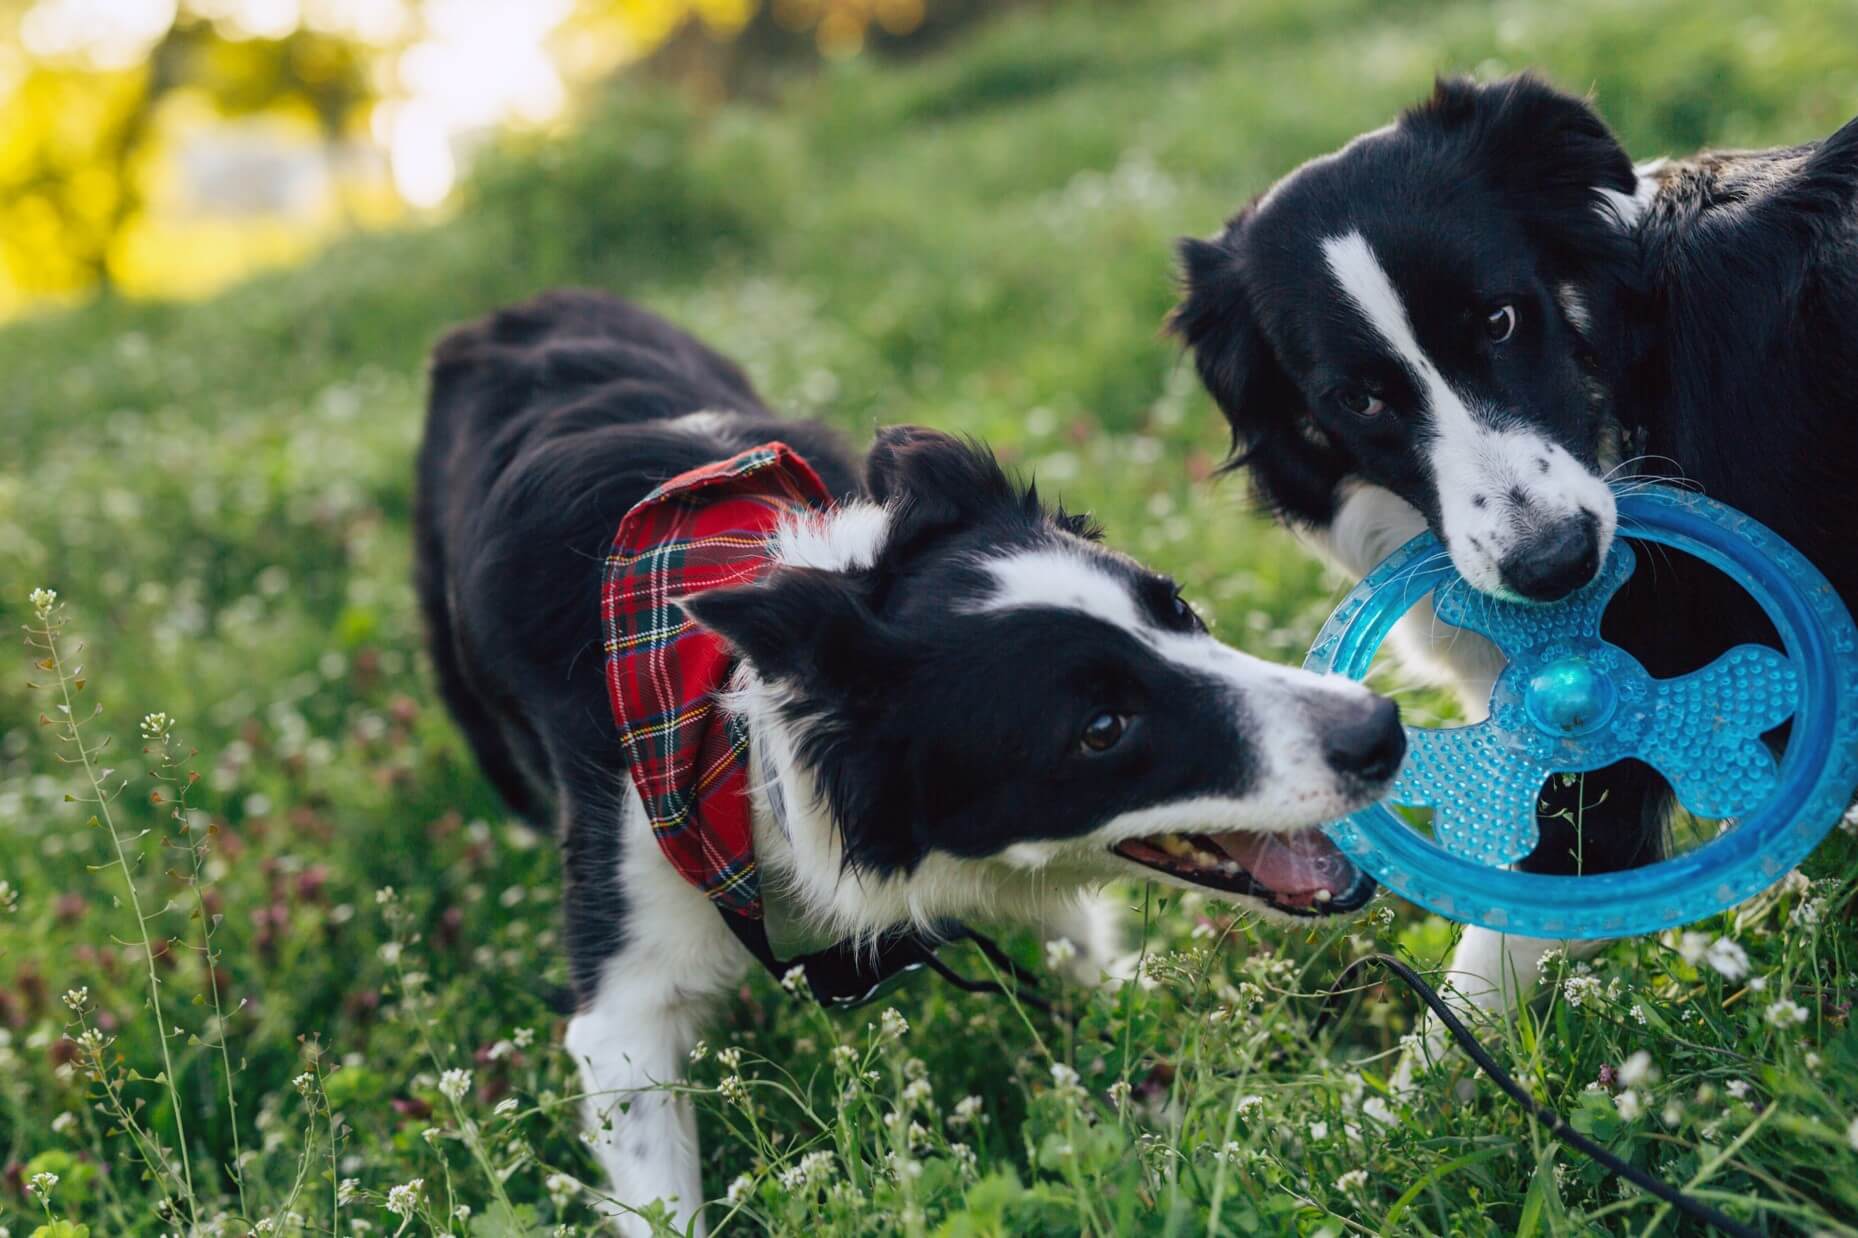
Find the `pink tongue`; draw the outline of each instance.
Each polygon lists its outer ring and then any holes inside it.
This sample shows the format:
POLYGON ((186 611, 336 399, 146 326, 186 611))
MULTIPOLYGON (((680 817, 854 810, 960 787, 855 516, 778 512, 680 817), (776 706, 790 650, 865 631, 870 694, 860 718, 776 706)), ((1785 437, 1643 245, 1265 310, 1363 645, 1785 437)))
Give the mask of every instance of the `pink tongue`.
POLYGON ((1209 839, 1274 894, 1281 904, 1308 905, 1318 891, 1326 891, 1332 896, 1341 896, 1358 881, 1358 872, 1321 830, 1313 828, 1287 834, 1268 834, 1239 832, 1211 835, 1209 839))

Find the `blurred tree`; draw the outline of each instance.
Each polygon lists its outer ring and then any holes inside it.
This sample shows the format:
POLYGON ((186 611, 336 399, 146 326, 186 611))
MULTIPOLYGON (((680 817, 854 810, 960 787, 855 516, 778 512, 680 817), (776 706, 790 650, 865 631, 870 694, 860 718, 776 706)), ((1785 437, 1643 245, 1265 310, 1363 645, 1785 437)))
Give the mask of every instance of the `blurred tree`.
MULTIPOLYGON (((929 41, 1011 0, 507 0, 528 9, 472 8, 439 0, 293 0, 281 5, 238 0, 0 0, 0 315, 34 301, 116 291, 203 291, 263 255, 235 253, 237 228, 221 220, 156 224, 161 187, 174 187, 179 144, 202 127, 267 117, 292 120, 327 157, 346 144, 367 145, 392 166, 401 194, 416 206, 437 202, 453 183, 454 148, 512 117, 537 123, 558 107, 563 85, 590 81, 636 61, 712 96, 758 90, 781 73, 865 49, 891 51, 929 41)), ((232 179, 266 176, 246 165, 232 179)), ((270 244, 263 256, 302 250, 270 244)), ((349 210, 349 198, 336 192, 337 211, 349 210)))

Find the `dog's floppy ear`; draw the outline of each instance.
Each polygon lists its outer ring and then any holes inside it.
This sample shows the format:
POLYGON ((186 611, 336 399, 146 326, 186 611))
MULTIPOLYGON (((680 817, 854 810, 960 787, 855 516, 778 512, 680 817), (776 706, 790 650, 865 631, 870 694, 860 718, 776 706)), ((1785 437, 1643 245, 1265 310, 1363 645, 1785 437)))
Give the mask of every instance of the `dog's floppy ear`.
MULTIPOLYGON (((1232 436, 1232 456, 1225 468, 1249 467, 1255 491, 1265 504, 1285 516, 1311 522, 1326 519, 1333 511, 1333 491, 1350 469, 1348 456, 1311 422, 1303 399, 1254 316, 1237 253, 1223 243, 1187 238, 1180 243, 1183 299, 1170 316, 1166 327, 1192 352, 1199 375, 1228 422, 1232 436)), ((1244 214, 1228 225, 1227 237, 1244 224, 1244 214)))
POLYGON ((1535 235, 1573 268, 1619 256, 1625 233, 1623 208, 1637 189, 1637 176, 1630 159, 1592 104, 1527 73, 1485 85, 1466 78, 1439 79, 1432 97, 1407 115, 1403 124, 1432 127, 1465 141, 1475 171, 1502 190, 1535 235))
POLYGON ((848 691, 881 682, 898 646, 881 620, 871 612, 864 596, 864 584, 855 576, 809 568, 779 567, 760 583, 705 591, 680 600, 679 605, 695 623, 720 635, 765 678, 804 680, 848 691))
POLYGON ((871 497, 892 510, 885 554, 904 550, 931 535, 972 522, 991 507, 1017 501, 1016 489, 989 449, 977 443, 922 426, 897 425, 880 428, 866 460, 866 488, 871 497))

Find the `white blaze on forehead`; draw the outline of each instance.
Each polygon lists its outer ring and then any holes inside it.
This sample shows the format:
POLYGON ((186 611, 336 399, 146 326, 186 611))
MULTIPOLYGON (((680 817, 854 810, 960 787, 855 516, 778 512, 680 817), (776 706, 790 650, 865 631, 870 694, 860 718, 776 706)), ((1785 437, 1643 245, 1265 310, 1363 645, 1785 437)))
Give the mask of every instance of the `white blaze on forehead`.
POLYGON ((1081 554, 1053 547, 1012 554, 985 563, 998 588, 978 609, 988 611, 1033 607, 1055 608, 1082 612, 1124 630, 1139 639, 1148 640, 1153 630, 1143 619, 1126 581, 1081 554))
POLYGON ((1599 524, 1599 551, 1603 559, 1616 524, 1615 500, 1606 485, 1563 448, 1523 425, 1502 420, 1502 410, 1474 410, 1419 345, 1405 303, 1362 233, 1351 231, 1322 241, 1326 265, 1342 292, 1423 389, 1429 416, 1424 451, 1432 476, 1443 538, 1459 573, 1482 592, 1504 594, 1500 562, 1531 530, 1592 512, 1599 524))

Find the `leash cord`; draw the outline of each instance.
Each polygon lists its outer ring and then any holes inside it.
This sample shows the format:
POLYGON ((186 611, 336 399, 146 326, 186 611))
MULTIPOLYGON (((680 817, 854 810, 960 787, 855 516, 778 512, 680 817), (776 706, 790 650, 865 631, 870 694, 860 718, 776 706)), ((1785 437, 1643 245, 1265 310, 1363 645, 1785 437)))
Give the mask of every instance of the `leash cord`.
POLYGON ((1737 1238, 1760 1238, 1760 1232, 1636 1167, 1573 1128, 1560 1114, 1542 1104, 1502 1068, 1435 989, 1407 964, 1387 954, 1374 954, 1355 960, 1342 970, 1326 996, 1311 1035, 1319 1034, 1331 1020, 1342 999, 1353 991, 1345 988, 1351 974, 1371 963, 1383 967, 1403 983, 1430 1008, 1460 1049, 1506 1094, 1560 1141, 1694 1219, 1737 1238))

